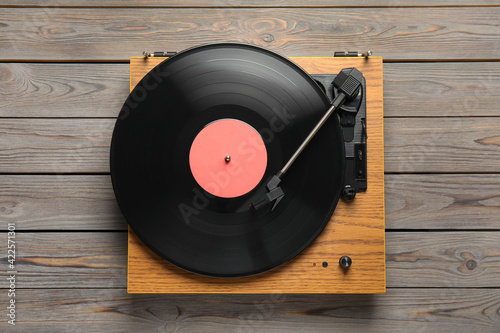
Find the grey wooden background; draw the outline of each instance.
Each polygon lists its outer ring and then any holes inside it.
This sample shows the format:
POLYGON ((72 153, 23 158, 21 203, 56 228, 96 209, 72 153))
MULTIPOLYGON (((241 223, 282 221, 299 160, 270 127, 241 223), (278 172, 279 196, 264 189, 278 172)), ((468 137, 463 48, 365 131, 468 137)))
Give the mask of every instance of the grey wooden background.
POLYGON ((77 1, 0 0, 0 279, 0 332, 307 332, 361 332, 500 332, 500 2, 496 0, 350 0, 276 0, 272 1, 182 0, 143 0, 77 1), (384 58, 387 290, 385 295, 188 295, 128 295, 126 291, 126 224, 117 207, 110 184, 108 160, 109 146, 114 120, 128 93, 128 59, 145 51, 176 51, 207 42, 238 41, 264 46, 287 56, 330 56, 336 50, 369 50, 384 58), (17 326, 7 325, 7 225, 10 221, 17 224, 17 326))

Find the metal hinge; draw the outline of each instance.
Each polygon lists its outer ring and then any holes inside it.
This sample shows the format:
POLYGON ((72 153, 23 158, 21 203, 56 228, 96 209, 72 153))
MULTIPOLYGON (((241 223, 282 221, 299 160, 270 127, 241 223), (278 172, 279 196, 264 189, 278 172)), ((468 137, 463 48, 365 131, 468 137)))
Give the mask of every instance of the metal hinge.
POLYGON ((355 51, 343 51, 339 52, 334 52, 334 57, 362 57, 366 58, 372 55, 372 51, 367 51, 362 53, 355 51))
POLYGON ((177 52, 152 52, 143 51, 143 55, 145 58, 154 57, 170 57, 176 54, 177 52))

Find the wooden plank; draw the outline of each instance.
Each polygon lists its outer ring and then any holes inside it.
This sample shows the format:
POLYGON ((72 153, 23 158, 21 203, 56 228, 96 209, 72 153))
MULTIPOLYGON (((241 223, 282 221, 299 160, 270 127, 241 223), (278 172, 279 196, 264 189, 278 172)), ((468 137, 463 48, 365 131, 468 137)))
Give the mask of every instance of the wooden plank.
MULTIPOLYGON (((385 172, 411 173, 415 172, 480 173, 500 172, 500 137, 498 133, 500 126, 500 118, 494 117, 464 118, 415 118, 410 120, 406 118, 389 118, 385 120, 385 172)), ((95 172, 104 173, 109 172, 109 146, 115 119, 0 119, 0 173, 88 173, 95 172)))
POLYGON ((299 0, 276 0, 271 2, 264 0, 255 0, 250 2, 243 0, 234 0, 230 2, 223 0, 186 0, 182 1, 178 0, 134 0, 130 1, 122 0, 109 0, 105 2, 94 0, 87 0, 83 3, 76 0, 53 0, 49 1, 37 0, 1 0, 0 6, 19 7, 33 6, 40 7, 143 7, 203 7, 207 8, 214 7, 289 7, 378 7, 394 7, 409 6, 413 7, 428 6, 491 6, 500 5, 499 0, 456 0, 452 1, 448 0, 420 0, 417 2, 409 0, 352 0, 348 2, 337 0, 313 0, 305 3, 299 0))
MULTIPOLYGON (((105 175, 0 175, 0 230, 6 230, 8 222, 16 222, 17 230, 127 230, 127 225, 116 203, 109 176, 105 175)), ((500 230, 500 204, 498 192, 500 181, 500 175, 451 175, 429 174, 420 175, 410 174, 390 174, 385 176, 386 210, 386 229, 495 229, 500 230)))
MULTIPOLYGON (((498 332, 500 321, 498 312, 500 305, 500 290, 462 289, 391 289, 384 295, 233 295, 229 296, 213 295, 127 295, 124 290, 114 289, 97 290, 88 289, 24 290, 16 297, 17 325, 8 328, 9 332, 115 332, 131 331, 136 332, 242 332, 332 332, 332 328, 342 332, 440 332, 444 333, 477 332, 498 332)), ((2 299, 5 303, 7 292, 2 292, 2 299)))
POLYGON ((116 117, 128 94, 129 71, 127 65, 119 64, 61 64, 1 63, 0 68, 0 117, 116 117))
POLYGON ((220 8, 204 9, 182 8, 139 8, 132 10, 115 8, 85 9, 51 8, 47 10, 16 8, 0 9, 0 43, 6 46, 0 49, 0 59, 13 60, 127 60, 131 57, 140 55, 143 50, 179 51, 189 47, 209 42, 241 42, 264 46, 288 56, 329 56, 336 50, 370 50, 386 59, 498 59, 498 47, 500 40, 500 27, 497 23, 500 12, 500 7, 454 7, 448 8, 354 8, 348 10, 341 8, 276 8, 271 12, 264 8, 220 8))
POLYGON ((388 286, 395 287, 441 287, 445 288, 468 287, 472 288, 489 287, 500 287, 500 232, 412 232, 408 233, 402 232, 392 232, 386 234, 387 246, 386 258, 387 266, 387 276, 388 286))
POLYGON ((77 172, 85 173, 98 172, 109 172, 109 147, 115 119, 0 119, 0 134, 2 138, 0 142, 0 172, 16 173, 20 172, 29 173, 37 172, 44 173, 54 173, 77 172))
MULTIPOLYGON (((31 233, 17 232, 15 236, 17 281, 16 288, 58 288, 64 285, 68 288, 107 288, 122 287, 126 284, 127 260, 127 245, 126 232, 89 232, 71 233, 65 232, 43 233, 31 233)), ((1 237, 0 244, 7 249, 7 237, 1 237)), ((3 261, 6 262, 6 253, 0 255, 3 261)), ((3 272, 4 280, 7 273, 3 272)))
POLYGON ((76 176, 72 175, 0 175, 0 230, 7 230, 7 223, 16 223, 17 230, 126 230, 127 226, 115 199, 109 175, 76 176))
POLYGON ((496 62, 476 63, 466 63, 462 62, 448 63, 392 63, 384 64, 384 116, 389 117, 415 117, 422 116, 426 117, 443 116, 463 117, 470 116, 500 116, 498 108, 500 101, 500 63, 496 62))
MULTIPOLYGON (((386 234, 387 287, 462 288, 500 287, 500 232, 390 232, 386 234)), ((16 260, 17 278, 17 287, 21 289, 34 288, 125 288, 127 281, 127 234, 123 232, 18 232, 16 236, 17 254, 16 260)), ((6 248, 7 237, 0 237, 0 247, 6 248)), ((285 293, 286 287, 279 286, 274 289, 285 293)), ((6 251, 0 254, 0 258, 5 261, 6 251)), ((0 276, 3 280, 7 273, 3 270, 0 276)), ((151 274, 151 270, 147 268, 142 272, 151 274)), ((353 268, 360 262, 353 260, 353 268)), ((336 264, 332 263, 334 269, 336 264)))
MULTIPOLYGON (((0 67, 0 117, 116 117, 128 94, 129 76, 129 64, 116 64, 2 63, 0 67)), ((500 116, 497 106, 500 102, 500 62, 473 63, 384 63, 384 117, 453 116, 500 116)))
POLYGON ((500 137, 498 130, 500 123, 500 118, 443 118, 385 119, 385 172, 446 172, 450 173, 483 172, 500 172, 500 165, 498 161, 500 157, 500 137))
POLYGON ((488 175, 437 175, 430 174, 420 175, 409 174, 405 175, 386 175, 385 179, 386 207, 386 229, 500 229, 500 196, 499 192, 500 184, 500 175, 496 174, 488 175))

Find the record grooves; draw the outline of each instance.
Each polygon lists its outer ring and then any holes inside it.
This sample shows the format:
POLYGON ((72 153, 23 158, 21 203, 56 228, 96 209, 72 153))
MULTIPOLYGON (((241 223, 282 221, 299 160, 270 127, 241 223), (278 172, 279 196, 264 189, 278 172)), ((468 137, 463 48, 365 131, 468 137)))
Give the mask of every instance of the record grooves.
POLYGON ((243 44, 215 44, 190 49, 177 54, 161 63, 137 85, 125 104, 115 126, 111 148, 111 172, 113 185, 119 205, 130 226, 143 242, 160 256, 179 267, 198 274, 216 277, 239 277, 257 274, 277 267, 290 260, 308 246, 320 233, 332 215, 341 193, 345 168, 343 136, 338 117, 331 117, 292 167, 281 185, 286 194, 275 210, 252 212, 248 207, 255 197, 266 193, 265 185, 283 165, 329 106, 329 100, 314 80, 291 61, 267 50, 243 44), (191 147, 198 134, 209 124, 225 119, 239 120, 249 125, 259 133, 265 145, 267 161, 264 174, 258 184, 246 194, 227 198, 213 195, 200 186, 192 174, 189 159, 191 147))

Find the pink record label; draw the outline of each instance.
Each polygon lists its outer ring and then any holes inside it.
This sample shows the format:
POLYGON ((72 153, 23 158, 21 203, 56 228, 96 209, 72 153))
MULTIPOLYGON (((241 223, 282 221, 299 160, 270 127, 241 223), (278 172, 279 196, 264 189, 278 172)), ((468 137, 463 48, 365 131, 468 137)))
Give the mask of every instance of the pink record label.
POLYGON ((192 174, 199 185, 206 191, 213 195, 224 198, 234 198, 245 194, 252 190, 261 181, 267 166, 267 150, 260 134, 250 125, 242 121, 234 119, 222 119, 213 122, 204 127, 195 138, 190 148, 189 161, 192 174))

